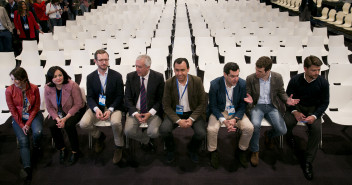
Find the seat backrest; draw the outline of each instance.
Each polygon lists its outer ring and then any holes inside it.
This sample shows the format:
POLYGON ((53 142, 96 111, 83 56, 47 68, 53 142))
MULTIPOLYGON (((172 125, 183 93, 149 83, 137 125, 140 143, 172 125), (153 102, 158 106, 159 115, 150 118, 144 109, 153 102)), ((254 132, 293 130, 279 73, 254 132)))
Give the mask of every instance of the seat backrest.
POLYGON ((334 64, 334 63, 330 65, 330 70, 328 75, 328 79, 331 86, 333 85, 337 85, 339 84, 343 86, 350 85, 352 85, 352 76, 350 72, 352 69, 352 65, 350 64, 334 64))
POLYGON ((328 64, 336 63, 343 64, 350 64, 348 57, 348 50, 345 46, 341 45, 343 46, 331 47, 329 47, 329 51, 327 59, 328 59, 328 64))
POLYGON ((4 67, 8 67, 15 68, 16 66, 16 61, 15 57, 14 52, 0 52, 1 63, 0 64, 0 68, 4 67))
POLYGON ((345 2, 342 8, 342 12, 345 14, 348 14, 351 6, 351 4, 347 2, 345 2))

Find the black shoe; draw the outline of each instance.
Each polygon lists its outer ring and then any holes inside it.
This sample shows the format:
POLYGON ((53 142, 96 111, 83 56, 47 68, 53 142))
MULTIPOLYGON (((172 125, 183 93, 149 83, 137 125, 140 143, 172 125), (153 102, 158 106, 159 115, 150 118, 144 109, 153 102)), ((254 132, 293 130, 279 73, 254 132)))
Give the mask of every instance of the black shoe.
POLYGON ((244 151, 240 149, 238 149, 239 153, 238 156, 240 164, 245 168, 249 167, 248 166, 248 162, 247 158, 246 151, 244 151))
POLYGON ((95 147, 95 152, 98 153, 102 152, 102 151, 104 148, 104 141, 106 137, 104 133, 102 132, 101 131, 100 137, 96 140, 95 147))
POLYGON ((313 175, 312 164, 309 162, 305 162, 304 166, 303 167, 303 171, 304 175, 307 180, 311 180, 313 179, 313 175))
POLYGON ((174 152, 167 152, 167 157, 166 155, 167 159, 167 163, 172 163, 175 159, 175 157, 174 152))
POLYGON ((67 151, 66 153, 66 149, 62 150, 60 150, 59 156, 59 160, 60 164, 64 164, 64 161, 66 157, 67 151))
POLYGON ((219 167, 219 160, 218 153, 217 151, 213 151, 212 153, 211 151, 210 162, 211 166, 215 169, 218 169, 219 167))
POLYGON ((151 140, 146 144, 141 144, 141 147, 143 151, 148 152, 155 152, 156 150, 154 145, 151 140))
POLYGON ((77 153, 72 153, 68 162, 68 166, 69 164, 70 166, 75 164, 78 160, 80 156, 80 152, 75 152, 77 153))
POLYGON ((199 158, 197 153, 189 151, 188 154, 190 158, 193 163, 198 163, 199 162, 199 158))

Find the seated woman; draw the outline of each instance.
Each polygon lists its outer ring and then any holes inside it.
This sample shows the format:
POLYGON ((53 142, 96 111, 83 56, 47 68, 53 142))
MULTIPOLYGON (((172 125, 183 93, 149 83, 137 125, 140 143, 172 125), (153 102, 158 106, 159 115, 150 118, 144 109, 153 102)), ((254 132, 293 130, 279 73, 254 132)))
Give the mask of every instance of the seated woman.
POLYGON ((10 72, 10 76, 14 84, 10 86, 6 89, 6 101, 12 116, 13 123, 12 125, 16 136, 18 140, 20 149, 20 153, 24 170, 26 177, 25 184, 30 184, 32 177, 32 170, 30 148, 30 140, 28 136, 31 127, 32 131, 33 141, 33 156, 38 157, 41 152, 40 147, 40 143, 42 135, 43 116, 40 111, 40 96, 38 87, 35 85, 30 83, 28 79, 27 73, 22 67, 17 67, 10 72))
POLYGON ((62 133, 60 129, 64 128, 68 136, 69 141, 71 145, 72 153, 68 162, 70 166, 77 162, 80 155, 78 138, 76 128, 76 124, 78 123, 85 112, 86 108, 82 98, 81 90, 77 83, 71 80, 69 75, 59 66, 52 66, 48 71, 46 76, 47 80, 47 83, 45 87, 44 94, 46 106, 49 114, 47 119, 50 130, 55 143, 55 147, 60 151, 59 159, 61 164, 63 164, 66 157, 67 150, 64 141, 62 133))

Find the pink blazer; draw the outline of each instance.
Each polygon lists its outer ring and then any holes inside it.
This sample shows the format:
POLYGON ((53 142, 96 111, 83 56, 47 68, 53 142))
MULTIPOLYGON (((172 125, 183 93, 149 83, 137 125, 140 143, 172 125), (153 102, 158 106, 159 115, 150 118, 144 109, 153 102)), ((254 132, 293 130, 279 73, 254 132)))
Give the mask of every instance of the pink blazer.
MULTIPOLYGON (((77 83, 71 80, 70 79, 68 83, 63 85, 62 90, 62 97, 61 101, 63 110, 66 114, 70 113, 72 116, 76 114, 84 105, 80 88, 77 83)), ((56 87, 49 87, 47 84, 45 87, 44 94, 46 106, 47 109, 50 117, 54 119, 58 117, 57 112, 58 112, 58 108, 56 100, 56 87)))

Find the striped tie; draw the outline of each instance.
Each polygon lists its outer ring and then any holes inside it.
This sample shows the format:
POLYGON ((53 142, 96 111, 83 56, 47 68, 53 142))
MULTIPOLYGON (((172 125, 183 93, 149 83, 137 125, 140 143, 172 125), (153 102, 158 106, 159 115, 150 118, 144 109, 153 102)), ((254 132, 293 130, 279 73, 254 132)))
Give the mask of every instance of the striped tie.
POLYGON ((146 97, 146 93, 144 83, 145 78, 142 78, 142 84, 140 88, 140 109, 141 113, 145 113, 147 112, 146 97))

